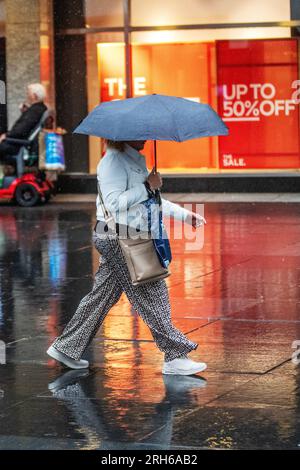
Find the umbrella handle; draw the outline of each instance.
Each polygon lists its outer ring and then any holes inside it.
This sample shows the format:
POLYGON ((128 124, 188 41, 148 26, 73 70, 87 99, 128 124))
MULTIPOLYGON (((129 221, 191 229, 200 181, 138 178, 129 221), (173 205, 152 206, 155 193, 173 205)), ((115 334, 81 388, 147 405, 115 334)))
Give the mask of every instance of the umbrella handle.
POLYGON ((157 143, 155 139, 154 141, 154 164, 155 172, 157 172, 157 143))
POLYGON ((161 193, 159 189, 156 189, 155 192, 155 197, 158 202, 160 209, 160 211, 162 206, 161 193))
MULTIPOLYGON (((154 140, 154 164, 155 174, 157 171, 157 142, 158 141, 154 140)), ((161 198, 161 194, 159 189, 156 189, 155 192, 155 196, 157 200, 159 203, 160 209, 162 204, 161 198)))

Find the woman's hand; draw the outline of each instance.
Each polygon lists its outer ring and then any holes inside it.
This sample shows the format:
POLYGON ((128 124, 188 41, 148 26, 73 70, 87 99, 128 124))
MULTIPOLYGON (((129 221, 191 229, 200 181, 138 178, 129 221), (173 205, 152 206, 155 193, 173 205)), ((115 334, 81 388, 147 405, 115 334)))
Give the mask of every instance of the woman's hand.
POLYGON ((191 212, 187 217, 185 220, 185 222, 193 226, 193 228, 195 228, 203 225, 206 224, 206 219, 202 216, 199 214, 191 212))
POLYGON ((155 171, 155 168, 153 168, 147 178, 147 182, 148 181, 151 188, 151 190, 155 190, 161 188, 163 183, 162 180, 160 173, 155 171))

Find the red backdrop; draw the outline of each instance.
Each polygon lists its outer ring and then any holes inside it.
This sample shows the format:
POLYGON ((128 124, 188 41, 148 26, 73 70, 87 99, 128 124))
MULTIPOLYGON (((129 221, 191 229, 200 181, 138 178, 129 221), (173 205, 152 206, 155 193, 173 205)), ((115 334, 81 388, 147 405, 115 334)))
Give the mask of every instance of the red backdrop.
MULTIPOLYGON (((204 138, 182 143, 158 142, 158 163, 160 169, 184 172, 218 168, 227 169, 300 168, 299 149, 299 106, 291 98, 296 89, 292 87, 293 82, 298 79, 298 62, 297 39, 267 39, 265 40, 228 40, 206 43, 134 45, 132 49, 134 85, 135 96, 153 93, 162 93, 196 99, 208 103, 218 111, 230 129, 230 136, 218 138, 204 138)), ((101 44, 98 49, 99 80, 101 89, 100 101, 125 98, 124 55, 124 46, 120 44, 101 44)), ((149 142, 146 148, 148 166, 152 167, 153 159, 152 148, 149 142)))
POLYGON ((219 163, 221 168, 299 168, 299 106, 292 99, 292 95, 295 91, 292 84, 298 77, 297 41, 292 39, 269 40, 217 41, 217 50, 218 110, 230 129, 230 136, 219 138, 219 163))

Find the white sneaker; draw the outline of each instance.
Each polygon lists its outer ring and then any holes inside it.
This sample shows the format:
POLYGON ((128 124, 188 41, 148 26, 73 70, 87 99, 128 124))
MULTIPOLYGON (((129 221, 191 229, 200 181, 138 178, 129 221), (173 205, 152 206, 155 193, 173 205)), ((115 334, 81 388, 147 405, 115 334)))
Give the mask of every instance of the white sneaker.
POLYGON ((164 374, 181 375, 192 375, 204 371, 207 367, 206 363, 196 362, 186 357, 178 358, 168 362, 164 362, 162 373, 164 374))
POLYGON ((84 369, 89 367, 89 362, 86 360, 81 359, 79 360, 75 360, 71 358, 63 353, 60 352, 52 346, 51 345, 47 351, 47 354, 54 359, 62 363, 66 366, 72 369, 84 369))

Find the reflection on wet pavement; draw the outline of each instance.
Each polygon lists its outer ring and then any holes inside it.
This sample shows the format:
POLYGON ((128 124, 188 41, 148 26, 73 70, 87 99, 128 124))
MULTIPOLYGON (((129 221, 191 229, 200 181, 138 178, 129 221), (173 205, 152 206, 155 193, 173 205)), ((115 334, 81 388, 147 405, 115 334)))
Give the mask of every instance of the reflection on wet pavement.
POLYGON ((291 362, 292 343, 300 338, 300 219, 299 204, 251 203, 206 203, 205 208, 205 242, 202 250, 188 250, 186 240, 174 240, 171 225, 171 236, 174 258, 171 266, 172 274, 167 280, 171 299, 174 324, 192 340, 199 342, 199 348, 191 354, 192 358, 206 361, 209 367, 201 376, 183 377, 163 376, 161 372, 163 357, 155 345, 148 329, 123 295, 118 303, 111 311, 85 355, 91 363, 90 371, 72 371, 63 368, 45 354, 46 349, 73 314, 80 300, 91 288, 100 257, 92 245, 91 231, 95 222, 94 203, 59 204, 24 209, 2 204, 0 216, 0 339, 6 343, 7 364, 0 364, 0 449, 99 449, 300 448, 299 366, 291 362))

